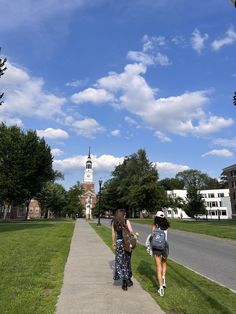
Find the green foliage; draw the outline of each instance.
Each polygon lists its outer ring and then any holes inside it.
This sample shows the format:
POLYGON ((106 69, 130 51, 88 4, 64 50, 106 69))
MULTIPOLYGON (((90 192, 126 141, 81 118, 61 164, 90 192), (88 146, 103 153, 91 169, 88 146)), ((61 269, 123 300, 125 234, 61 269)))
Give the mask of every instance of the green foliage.
POLYGON ((79 181, 73 186, 71 187, 67 193, 67 197, 66 212, 68 214, 71 216, 75 217, 75 215, 79 215, 77 216, 82 217, 82 212, 83 208, 82 204, 80 200, 80 196, 82 195, 82 187, 79 181))
POLYGON ((206 214, 206 208, 204 202, 204 200, 199 192, 197 187, 195 186, 190 186, 187 190, 186 203, 183 208, 188 216, 192 218, 196 218, 198 216, 196 215, 206 214))
POLYGON ((206 173, 202 173, 201 171, 194 169, 191 169, 187 170, 177 173, 175 177, 178 180, 183 182, 184 184, 184 188, 188 189, 190 186, 194 186, 198 188, 199 190, 202 189, 215 189, 220 187, 217 179, 209 177, 206 173))
MULTIPOLYGON (((7 58, 2 59, 1 57, 0 60, 0 79, 2 75, 3 75, 7 68, 5 65, 7 60, 7 58)), ((4 94, 5 93, 0 92, 0 105, 4 104, 3 103, 3 101, 1 99, 3 98, 4 94)), ((0 53, 1 51, 1 46, 0 48, 0 53)))
POLYGON ((180 189, 184 189, 184 182, 181 180, 179 180, 175 178, 166 178, 161 180, 160 179, 159 184, 165 188, 165 190, 171 190, 180 189))
POLYGON ((51 182, 47 182, 44 186, 41 191, 37 196, 37 200, 39 201, 41 209, 42 209, 44 213, 44 217, 47 218, 48 216, 48 211, 52 212, 55 216, 60 216, 64 213, 66 205, 67 205, 67 193, 63 186, 57 183, 51 182))
POLYGON ((30 130, 24 133, 19 127, 15 126, 7 127, 3 122, 0 126, 0 198, 2 202, 10 205, 14 203, 19 204, 24 202, 29 203, 30 199, 39 193, 46 182, 54 179, 55 173, 52 168, 52 163, 53 159, 50 148, 45 142, 44 139, 38 137, 35 131, 30 130))
POLYGON ((110 210, 114 211, 118 208, 122 208, 126 209, 129 216, 134 216, 139 215, 140 211, 145 209, 150 212, 155 212, 162 207, 166 200, 166 194, 164 188, 158 184, 158 173, 155 166, 147 159, 145 150, 141 149, 139 151, 125 158, 124 162, 116 167, 112 174, 112 179, 106 182, 103 188, 102 195, 102 208, 106 210, 110 210))

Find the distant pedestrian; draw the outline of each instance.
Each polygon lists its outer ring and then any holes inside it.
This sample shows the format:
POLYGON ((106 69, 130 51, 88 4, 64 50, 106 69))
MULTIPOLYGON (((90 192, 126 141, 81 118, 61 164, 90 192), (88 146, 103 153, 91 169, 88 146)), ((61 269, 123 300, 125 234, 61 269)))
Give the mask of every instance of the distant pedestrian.
POLYGON ((131 258, 132 252, 126 252, 124 249, 122 231, 124 227, 128 228, 129 232, 133 234, 132 227, 130 221, 125 218, 125 214, 126 214, 124 209, 118 209, 115 214, 114 218, 112 222, 112 238, 113 248, 115 251, 115 265, 114 280, 122 279, 122 290, 126 290, 133 285, 132 279, 131 258))
POLYGON ((170 226, 169 223, 165 217, 164 213, 162 211, 158 211, 154 218, 154 222, 152 226, 152 232, 149 238, 151 246, 150 247, 152 251, 152 254, 154 257, 156 265, 156 272, 158 284, 159 284, 158 293, 160 296, 164 296, 164 290, 166 287, 166 280, 167 260, 169 253, 169 245, 167 241, 167 230, 170 226))

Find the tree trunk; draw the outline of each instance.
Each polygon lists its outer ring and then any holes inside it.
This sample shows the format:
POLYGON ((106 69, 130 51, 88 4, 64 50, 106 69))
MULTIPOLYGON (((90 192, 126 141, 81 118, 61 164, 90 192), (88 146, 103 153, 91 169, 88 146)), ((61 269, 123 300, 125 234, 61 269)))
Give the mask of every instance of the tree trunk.
POLYGON ((6 221, 7 219, 7 212, 9 211, 11 204, 11 203, 10 201, 7 205, 4 201, 4 216, 3 220, 6 221))
POLYGON ((29 205, 31 201, 31 199, 27 199, 29 200, 25 201, 26 211, 25 220, 29 219, 28 218, 29 212, 29 205))

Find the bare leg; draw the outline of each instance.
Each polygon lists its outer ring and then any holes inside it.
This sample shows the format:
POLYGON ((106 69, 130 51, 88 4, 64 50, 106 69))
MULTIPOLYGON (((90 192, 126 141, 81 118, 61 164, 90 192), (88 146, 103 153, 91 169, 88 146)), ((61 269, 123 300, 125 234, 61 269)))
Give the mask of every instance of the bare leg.
POLYGON ((167 263, 165 262, 167 262, 167 258, 163 257, 162 258, 162 263, 161 261, 162 267, 162 276, 165 276, 167 267, 167 263))
POLYGON ((162 286, 162 267, 161 256, 156 256, 155 254, 156 268, 157 280, 159 284, 159 286, 162 286))

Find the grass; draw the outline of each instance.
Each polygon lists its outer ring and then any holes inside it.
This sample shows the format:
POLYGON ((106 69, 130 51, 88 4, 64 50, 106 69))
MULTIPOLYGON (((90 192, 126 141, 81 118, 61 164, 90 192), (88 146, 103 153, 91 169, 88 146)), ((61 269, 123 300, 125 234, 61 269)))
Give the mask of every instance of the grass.
MULTIPOLYGON (((198 221, 191 220, 169 219, 172 230, 173 229, 184 231, 197 233, 224 238, 235 240, 236 240, 236 220, 213 221, 208 221, 196 220, 198 221)), ((139 219, 129 219, 132 221, 136 223, 146 224, 151 225, 153 221, 153 219, 141 219, 137 218, 139 219)))
MULTIPOLYGON (((167 284, 168 286, 164 297, 162 298, 157 295, 157 285, 155 267, 153 258, 146 253, 146 249, 142 245, 138 245, 133 254, 132 259, 132 268, 135 278, 139 281, 141 285, 156 301, 166 313, 173 314, 236 314, 236 294, 226 288, 222 287, 203 277, 168 259, 167 284)), ((111 248, 111 230, 107 227, 104 226, 98 227, 94 224, 91 225, 108 246, 111 248)))
POLYGON ((62 283, 65 263, 67 258, 74 226, 74 222, 56 221, 35 221, 7 223, 0 223, 0 250, 1 254, 0 263, 0 313, 3 314, 50 314, 55 312, 55 307, 62 283))

